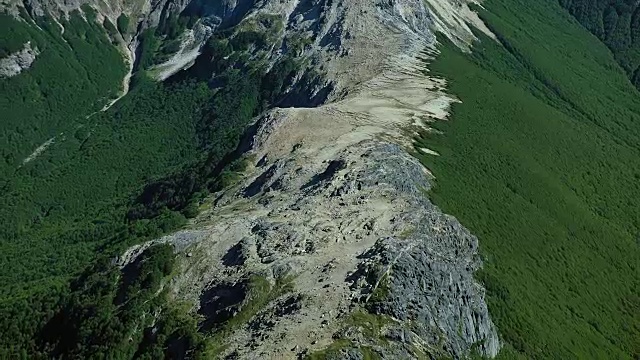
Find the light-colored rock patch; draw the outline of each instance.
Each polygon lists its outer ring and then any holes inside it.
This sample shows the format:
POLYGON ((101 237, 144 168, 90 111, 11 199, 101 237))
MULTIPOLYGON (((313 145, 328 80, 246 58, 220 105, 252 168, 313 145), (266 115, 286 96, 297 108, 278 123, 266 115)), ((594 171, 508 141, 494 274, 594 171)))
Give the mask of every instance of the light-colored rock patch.
POLYGON ((26 42, 22 50, 11 54, 4 58, 0 59, 0 77, 12 77, 17 75, 30 68, 39 53, 38 48, 32 48, 30 42, 26 42))

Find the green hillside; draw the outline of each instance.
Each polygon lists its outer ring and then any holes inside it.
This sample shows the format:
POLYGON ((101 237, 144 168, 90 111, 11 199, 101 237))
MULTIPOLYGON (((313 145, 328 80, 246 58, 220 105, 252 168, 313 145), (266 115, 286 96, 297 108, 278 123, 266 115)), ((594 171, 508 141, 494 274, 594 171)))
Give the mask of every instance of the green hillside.
POLYGON ((86 22, 79 12, 72 13, 68 21, 61 20, 65 31, 48 17, 36 18, 37 24, 26 14, 21 21, 0 13, 0 48, 12 53, 28 40, 40 53, 30 69, 15 77, 0 80, 0 150, 4 161, 0 161, 0 255, 0 338, 0 358, 12 358, 20 353, 37 354, 38 341, 34 333, 53 312, 59 299, 68 293, 69 280, 98 256, 111 254, 115 249, 182 224, 184 217, 167 214, 149 223, 129 224, 125 217, 131 197, 152 179, 163 176, 196 157, 194 126, 212 93, 205 84, 182 83, 163 86, 143 81, 106 113, 98 111, 120 92, 126 71, 123 57, 102 26, 96 22, 92 10, 85 8, 86 22), (35 149, 49 139, 54 139, 46 150, 29 162, 23 162, 35 149))
MULTIPOLYGON (((197 215, 199 199, 209 191, 218 189, 243 165, 231 155, 251 119, 278 99, 298 65, 288 58, 266 70, 258 61, 242 61, 252 40, 237 36, 234 29, 213 36, 204 48, 204 54, 192 71, 160 84, 148 79, 146 69, 168 55, 164 45, 175 42, 176 33, 185 29, 186 21, 175 19, 157 29, 147 29, 141 37, 141 61, 133 78, 131 91, 106 112, 99 110, 119 93, 125 73, 124 59, 108 35, 108 29, 96 22, 91 8, 83 8, 86 22, 78 11, 71 15, 62 34, 58 25, 48 17, 32 19, 26 14, 19 20, 0 13, 0 47, 6 54, 18 50, 29 40, 40 52, 31 68, 17 76, 0 80, 0 147, 4 162, 0 161, 0 268, 0 358, 34 357, 54 358, 63 353, 80 358, 106 350, 117 359, 138 352, 146 356, 163 350, 161 337, 154 344, 142 336, 144 315, 163 307, 162 297, 155 297, 159 279, 170 274, 163 266, 173 261, 164 249, 153 268, 128 281, 141 282, 132 288, 130 283, 119 285, 103 280, 122 276, 109 260, 132 244, 158 237, 185 224, 186 218, 197 215), (24 161, 34 149, 50 138, 54 139, 49 147, 31 161, 24 161), (136 299, 131 307, 119 306, 117 298, 123 290, 136 299)), ((170 333, 183 325, 182 311, 167 310, 165 331, 170 333)), ((175 341, 175 336, 167 334, 167 342, 175 341)))
POLYGON ((605 43, 611 50, 615 58, 625 71, 636 87, 640 89, 640 4, 633 0, 560 0, 560 4, 565 8, 586 28, 605 43))
POLYGON ((625 359, 640 357, 640 108, 640 95, 628 80, 607 48, 580 26, 553 0, 488 0, 481 15, 500 39, 500 44, 482 35, 471 54, 464 54, 446 43, 441 48, 442 53, 432 65, 435 73, 449 80, 449 91, 463 102, 454 106, 450 120, 433 124, 443 134, 425 133, 417 144, 437 151, 441 156, 424 155, 420 158, 434 172, 436 185, 430 196, 443 210, 459 218, 480 240, 486 268, 478 275, 488 289, 490 312, 508 346, 502 356, 509 358, 519 354, 527 358, 565 359, 578 358, 625 359))
POLYGON ((68 21, 62 20, 61 25, 69 30, 62 33, 59 25, 48 18, 38 18, 38 25, 25 14, 23 20, 18 20, 9 15, 0 12, 0 55, 21 49, 24 43, 30 41, 33 48, 37 48, 39 53, 31 68, 18 76, 0 79, 0 112, 3 116, 0 125, 0 183, 6 180, 32 151, 49 139, 86 122, 85 117, 101 108, 121 91, 122 79, 126 72, 123 57, 109 39, 100 25, 93 21, 85 22, 78 11, 72 13, 68 21))

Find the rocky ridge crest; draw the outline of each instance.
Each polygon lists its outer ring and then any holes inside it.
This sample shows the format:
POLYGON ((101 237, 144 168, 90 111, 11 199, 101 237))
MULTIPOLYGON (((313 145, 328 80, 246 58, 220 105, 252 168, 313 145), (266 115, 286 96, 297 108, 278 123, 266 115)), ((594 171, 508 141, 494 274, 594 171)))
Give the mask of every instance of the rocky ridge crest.
MULTIPOLYGON (((430 122, 444 120, 454 99, 446 93, 446 81, 429 75, 427 60, 436 55, 434 30, 439 30, 465 50, 474 39, 471 25, 490 34, 465 2, 449 0, 398 0, 384 1, 327 0, 237 1, 220 13, 220 24, 240 16, 242 22, 257 16, 280 14, 283 20, 282 38, 304 38, 306 45, 297 52, 333 86, 325 104, 311 108, 295 107, 275 109, 258 119, 246 158, 251 163, 239 183, 210 199, 209 206, 186 230, 128 250, 121 260, 124 264, 154 242, 173 243, 181 258, 179 274, 167 286, 173 299, 192 304, 192 310, 201 316, 203 329, 214 329, 224 320, 241 315, 250 319, 230 330, 222 355, 234 358, 296 358, 313 351, 324 351, 340 358, 361 359, 370 351, 384 358, 416 358, 432 356, 467 357, 473 350, 490 357, 496 356, 501 344, 484 302, 484 289, 472 276, 481 265, 476 238, 453 217, 443 214, 426 196, 434 177, 413 157, 412 139, 417 129, 428 129, 430 122), (251 290, 257 279, 268 284, 268 290, 251 290)), ((276 41, 269 56, 276 57, 290 49, 276 41)))

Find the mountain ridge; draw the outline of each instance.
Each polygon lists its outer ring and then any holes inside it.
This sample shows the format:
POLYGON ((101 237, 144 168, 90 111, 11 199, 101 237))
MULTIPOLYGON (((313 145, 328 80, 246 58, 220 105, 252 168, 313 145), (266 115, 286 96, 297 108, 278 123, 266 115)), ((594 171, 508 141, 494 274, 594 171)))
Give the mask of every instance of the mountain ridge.
POLYGON ((633 357, 637 352, 638 308, 632 235, 638 231, 632 201, 624 198, 636 192, 633 181, 637 138, 635 93, 609 53, 552 0, 533 5, 517 0, 458 1, 454 0, 228 0, 216 2, 162 0, 130 3, 33 1, 2 3, 13 15, 0 14, 12 36, 0 43, 0 62, 15 70, 15 57, 33 37, 35 60, 21 62, 19 73, 0 79, 0 89, 29 89, 15 94, 15 101, 0 101, 11 119, 1 135, 4 173, 0 178, 6 226, 0 230, 6 273, 2 275, 2 322, 0 356, 84 358, 97 354, 115 358, 293 358, 320 359, 437 358, 558 358, 608 353, 633 357), (63 79, 44 71, 49 64, 78 72, 63 79), (44 104, 50 109, 20 122, 44 104))

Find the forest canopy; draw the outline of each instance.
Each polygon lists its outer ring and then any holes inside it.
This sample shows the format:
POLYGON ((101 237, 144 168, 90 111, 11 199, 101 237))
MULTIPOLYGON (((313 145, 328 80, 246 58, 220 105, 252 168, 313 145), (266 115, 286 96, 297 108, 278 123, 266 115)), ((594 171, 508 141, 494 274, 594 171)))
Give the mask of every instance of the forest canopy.
POLYGON ((640 4, 633 0, 559 0, 561 5, 566 9, 586 28, 606 44, 612 52, 616 60, 625 71, 636 88, 640 88, 640 4))
MULTIPOLYGON (((0 13, 0 50, 11 53, 28 40, 42 52, 29 70, 13 78, 0 79, 0 112, 5 116, 0 126, 0 217, 4 219, 0 232, 0 319, 0 358, 10 358, 72 354, 79 358, 98 350, 116 356, 154 358, 168 348, 183 352, 199 347, 192 320, 165 304, 162 296, 150 297, 170 271, 173 252, 166 248, 148 253, 159 266, 135 271, 150 274, 126 286, 128 291, 108 281, 127 277, 112 266, 111 259, 129 246, 158 237, 185 225, 187 218, 197 215, 200 200, 210 191, 220 190, 243 164, 235 150, 252 118, 280 99, 298 65, 288 58, 269 71, 256 62, 249 62, 231 47, 219 47, 233 32, 213 36, 195 67, 160 84, 150 79, 146 72, 172 49, 168 47, 189 24, 189 19, 170 17, 158 28, 145 31, 141 45, 141 58, 130 92, 104 113, 100 109, 119 94, 126 67, 114 42, 114 24, 96 22, 90 10, 86 22, 78 11, 70 16, 62 35, 52 19, 26 17, 22 22, 0 13), (152 305, 163 314, 153 342, 142 332, 136 335, 137 346, 124 340, 130 331, 132 319, 149 310, 152 305), (31 160, 26 160, 43 142, 48 145, 31 160), (87 317, 87 311, 97 311, 98 317, 87 317), (61 335, 59 327, 70 329, 61 335)), ((247 48, 247 42, 260 41, 260 37, 242 35, 235 49, 247 48)), ((115 27, 122 34, 133 25, 121 15, 115 27)))

